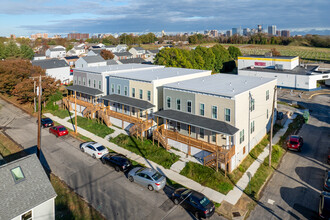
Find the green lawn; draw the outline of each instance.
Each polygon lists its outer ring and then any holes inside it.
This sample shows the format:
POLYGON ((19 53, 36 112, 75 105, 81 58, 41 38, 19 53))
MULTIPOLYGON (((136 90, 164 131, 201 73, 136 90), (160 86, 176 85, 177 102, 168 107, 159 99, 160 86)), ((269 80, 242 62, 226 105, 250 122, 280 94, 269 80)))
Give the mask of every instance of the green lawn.
POLYGON ((180 174, 185 176, 199 183, 204 186, 211 188, 221 193, 226 194, 231 190, 233 189, 233 185, 229 179, 225 177, 223 173, 221 172, 217 172, 214 170, 208 167, 192 162, 188 162, 184 168, 180 173, 180 174))
POLYGON ((231 180, 236 184, 250 166, 258 157, 263 151, 266 146, 269 144, 268 135, 266 135, 259 144, 256 145, 250 152, 243 161, 233 172, 228 175, 231 180))
POLYGON ((140 139, 122 134, 121 134, 116 137, 110 140, 112 142, 124 148, 156 163, 168 169, 170 168, 172 164, 179 160, 179 156, 176 155, 167 151, 163 148, 152 144, 152 140, 144 139, 143 143, 140 139))
POLYGON ((50 113, 62 119, 63 119, 67 117, 73 115, 72 113, 67 110, 63 109, 60 109, 56 110, 49 110, 50 113))
MULTIPOLYGON (((77 121, 78 127, 80 127, 94 134, 103 138, 107 135, 112 133, 115 131, 104 124, 103 123, 99 123, 96 119, 90 119, 78 116, 77 121)), ((75 119, 73 117, 72 119, 68 120, 68 122, 73 123, 75 123, 75 119)))

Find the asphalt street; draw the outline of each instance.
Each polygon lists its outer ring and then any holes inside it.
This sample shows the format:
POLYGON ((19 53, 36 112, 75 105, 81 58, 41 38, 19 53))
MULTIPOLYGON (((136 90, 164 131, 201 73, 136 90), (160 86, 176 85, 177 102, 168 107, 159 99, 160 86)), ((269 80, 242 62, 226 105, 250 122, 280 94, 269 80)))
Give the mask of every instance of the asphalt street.
MULTIPOLYGON (((114 169, 103 164, 98 160, 92 158, 79 150, 80 142, 70 136, 57 138, 46 129, 42 129, 42 163, 52 171, 57 176, 63 180, 77 193, 89 202, 94 208, 98 210, 108 219, 161 219, 175 206, 169 198, 169 196, 172 192, 171 188, 165 187, 164 191, 158 192, 151 192, 146 188, 141 187, 135 183, 131 183, 122 172, 117 173, 114 169)), ((37 135, 37 128, 36 119, 10 104, 0 99, 0 128, 16 142, 29 152, 36 153, 37 135)), ((194 219, 193 216, 180 206, 173 210, 165 219, 194 219)), ((211 219, 224 219, 215 213, 211 219)))
POLYGON ((326 163, 330 148, 330 95, 323 95, 315 96, 309 100, 303 100, 288 94, 281 94, 280 99, 287 101, 296 100, 300 104, 310 109, 310 119, 308 123, 303 125, 302 129, 300 130, 299 135, 303 137, 304 141, 302 152, 287 152, 283 158, 282 162, 268 183, 263 192, 259 203, 251 213, 249 219, 253 220, 258 219, 317 219, 318 213, 319 196, 323 186, 324 171, 330 167, 326 163))

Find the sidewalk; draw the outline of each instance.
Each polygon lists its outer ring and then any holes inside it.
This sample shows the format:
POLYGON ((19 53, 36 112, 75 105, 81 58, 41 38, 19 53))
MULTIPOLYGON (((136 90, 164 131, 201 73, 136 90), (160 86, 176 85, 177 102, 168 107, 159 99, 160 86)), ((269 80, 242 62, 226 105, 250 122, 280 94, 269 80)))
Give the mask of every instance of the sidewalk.
MULTIPOLYGON (((118 153, 126 155, 128 158, 146 166, 154 169, 170 178, 172 180, 191 189, 195 190, 204 194, 209 198, 217 203, 221 203, 226 196, 212 189, 205 187, 194 181, 172 170, 166 169, 160 165, 159 165, 152 161, 146 159, 138 155, 116 145, 116 144, 112 143, 105 139, 95 135, 79 127, 78 126, 77 132, 107 147, 118 153)), ((71 128, 72 124, 68 122, 64 119, 61 119, 49 113, 45 113, 44 115, 61 124, 67 127, 71 128)))
MULTIPOLYGON (((128 158, 146 166, 154 169, 168 177, 172 180, 182 185, 194 190, 202 193, 209 198, 215 202, 220 203, 224 200, 234 205, 235 205, 242 195, 244 190, 248 185, 249 179, 246 173, 250 172, 253 177, 260 165, 269 154, 269 149, 265 148, 264 150, 258 157, 251 165, 244 174, 231 191, 226 195, 204 186, 186 177, 179 174, 179 173, 185 166, 186 162, 190 161, 200 163, 198 160, 193 157, 189 156, 186 159, 186 154, 175 150, 170 151, 180 156, 180 160, 173 164, 169 170, 156 163, 140 156, 125 149, 120 147, 104 138, 97 136, 90 132, 78 127, 78 132, 83 135, 109 148, 118 153, 126 155, 128 158)), ((296 116, 294 113, 291 118, 287 120, 285 124, 281 130, 279 130, 273 138, 273 142, 275 145, 279 141, 281 136, 285 133, 289 125, 296 116)), ((61 124, 70 128, 74 126, 65 119, 62 119, 49 113, 45 113, 44 115, 61 124)), ((114 129, 121 130, 116 128, 114 129)))

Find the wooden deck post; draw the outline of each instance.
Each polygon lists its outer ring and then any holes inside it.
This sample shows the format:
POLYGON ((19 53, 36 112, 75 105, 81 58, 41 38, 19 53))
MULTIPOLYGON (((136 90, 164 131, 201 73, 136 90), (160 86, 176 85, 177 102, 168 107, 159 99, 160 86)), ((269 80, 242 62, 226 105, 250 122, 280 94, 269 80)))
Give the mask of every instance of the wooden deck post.
MULTIPOLYGON (((157 117, 157 130, 158 132, 159 119, 159 117, 157 117)), ((159 139, 158 141, 158 148, 159 146, 159 139)))
POLYGON ((188 132, 189 136, 188 141, 188 153, 186 157, 188 157, 188 154, 190 157, 191 153, 190 138, 191 131, 191 127, 192 126, 188 125, 188 132))
POLYGON ((75 92, 75 134, 77 134, 77 109, 76 96, 76 90, 75 92))
MULTIPOLYGON (((122 129, 124 129, 124 120, 122 118, 122 129)), ((122 103, 122 112, 124 115, 124 105, 122 103)))
POLYGON ((217 146, 216 153, 216 172, 218 172, 219 164, 219 146, 217 146))
POLYGON ((168 150, 168 144, 167 131, 167 119, 165 119, 165 127, 166 125, 165 130, 165 134, 166 146, 166 150, 168 150))
POLYGON ((226 176, 227 172, 227 154, 224 155, 225 159, 225 177, 228 177, 226 176))

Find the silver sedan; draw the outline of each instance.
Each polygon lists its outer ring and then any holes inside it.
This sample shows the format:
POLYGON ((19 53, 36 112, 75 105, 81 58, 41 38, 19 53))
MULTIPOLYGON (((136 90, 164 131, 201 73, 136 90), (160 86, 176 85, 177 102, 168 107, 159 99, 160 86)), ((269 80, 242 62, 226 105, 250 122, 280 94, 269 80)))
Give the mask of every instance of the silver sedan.
POLYGON ((128 178, 131 182, 135 182, 141 185, 146 187, 151 191, 155 190, 158 191, 164 188, 166 183, 166 177, 162 175, 158 172, 150 168, 136 167, 131 170, 128 174, 128 178))

